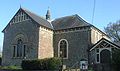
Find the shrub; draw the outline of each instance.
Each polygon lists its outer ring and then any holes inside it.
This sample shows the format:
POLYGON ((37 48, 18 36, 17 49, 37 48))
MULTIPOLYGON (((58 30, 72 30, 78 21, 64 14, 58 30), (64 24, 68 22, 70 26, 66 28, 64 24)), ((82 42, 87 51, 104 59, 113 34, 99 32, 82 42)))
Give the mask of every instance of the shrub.
POLYGON ((23 60, 21 66, 22 68, 26 70, 30 70, 35 69, 33 70, 38 69, 39 65, 38 65, 40 62, 40 60, 23 60))
POLYGON ((47 64, 48 69, 52 70, 57 69, 59 69, 61 62, 61 60, 57 58, 50 58, 48 61, 48 66, 47 64))
POLYGON ((17 66, 0 66, 0 69, 7 70, 21 70, 21 68, 17 66))
POLYGON ((21 66, 23 69, 24 70, 55 70, 59 69, 59 67, 61 63, 60 59, 58 58, 48 58, 44 59, 32 60, 23 60, 21 66))

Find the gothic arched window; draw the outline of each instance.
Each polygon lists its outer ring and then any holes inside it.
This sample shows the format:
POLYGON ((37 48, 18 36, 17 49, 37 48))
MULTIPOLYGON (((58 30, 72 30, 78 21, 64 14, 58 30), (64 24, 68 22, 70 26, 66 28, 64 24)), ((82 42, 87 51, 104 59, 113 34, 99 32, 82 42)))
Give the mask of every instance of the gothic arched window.
POLYGON ((59 43, 59 47, 58 54, 59 52, 58 56, 64 58, 68 58, 68 44, 67 40, 63 39, 62 40, 61 39, 59 43))

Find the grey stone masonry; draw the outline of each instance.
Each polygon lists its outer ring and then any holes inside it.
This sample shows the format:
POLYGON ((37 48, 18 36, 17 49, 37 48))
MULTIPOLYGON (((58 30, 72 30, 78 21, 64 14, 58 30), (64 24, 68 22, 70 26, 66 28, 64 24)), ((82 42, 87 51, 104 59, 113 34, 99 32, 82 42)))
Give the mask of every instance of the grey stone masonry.
POLYGON ((71 67, 76 63, 78 62, 78 64, 80 60, 83 59, 88 59, 88 50, 87 52, 90 43, 89 38, 90 40, 90 33, 89 28, 88 28, 81 30, 77 30, 65 32, 54 33, 54 38, 53 39, 54 43, 53 41, 54 45, 53 44, 54 48, 54 56, 57 57, 58 57, 59 53, 58 52, 58 48, 59 46, 58 45, 60 40, 62 39, 66 39, 68 42, 68 58, 63 60, 64 65, 68 66, 66 67, 71 67))
POLYGON ((27 50, 26 55, 26 59, 37 59, 38 57, 38 43, 39 39, 38 41, 39 37, 39 28, 35 23, 35 22, 31 20, 27 20, 22 22, 16 23, 15 23, 9 26, 4 33, 4 37, 3 50, 2 65, 20 65, 22 60, 25 58, 21 58, 13 57, 13 46, 16 45, 17 41, 16 43, 16 39, 20 38, 23 39, 23 43, 26 44, 26 49, 27 47, 26 52, 27 50), (22 33, 23 37, 21 35, 22 33))

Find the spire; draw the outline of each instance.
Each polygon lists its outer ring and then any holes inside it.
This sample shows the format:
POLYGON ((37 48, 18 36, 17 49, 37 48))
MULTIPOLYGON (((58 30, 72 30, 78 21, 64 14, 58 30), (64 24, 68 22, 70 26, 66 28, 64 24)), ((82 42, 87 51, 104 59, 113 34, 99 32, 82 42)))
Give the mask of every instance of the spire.
POLYGON ((46 20, 50 20, 50 15, 51 17, 50 12, 49 6, 46 14, 46 20))

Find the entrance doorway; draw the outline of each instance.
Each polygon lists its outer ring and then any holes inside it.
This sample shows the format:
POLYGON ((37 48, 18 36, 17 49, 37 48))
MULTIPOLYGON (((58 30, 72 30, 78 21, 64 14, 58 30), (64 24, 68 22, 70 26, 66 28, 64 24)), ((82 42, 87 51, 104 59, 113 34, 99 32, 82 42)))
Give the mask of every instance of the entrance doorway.
POLYGON ((107 64, 109 64, 111 61, 111 54, 109 50, 105 49, 101 51, 100 54, 100 63, 107 64))
POLYGON ((101 51, 100 54, 100 62, 102 67, 102 71, 111 71, 111 54, 109 50, 105 49, 101 51))

